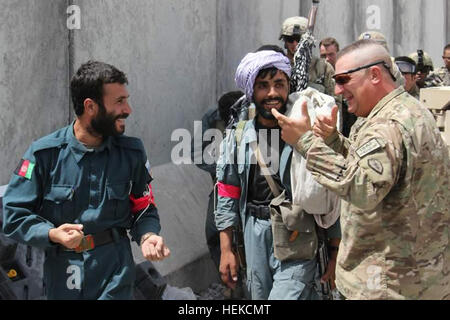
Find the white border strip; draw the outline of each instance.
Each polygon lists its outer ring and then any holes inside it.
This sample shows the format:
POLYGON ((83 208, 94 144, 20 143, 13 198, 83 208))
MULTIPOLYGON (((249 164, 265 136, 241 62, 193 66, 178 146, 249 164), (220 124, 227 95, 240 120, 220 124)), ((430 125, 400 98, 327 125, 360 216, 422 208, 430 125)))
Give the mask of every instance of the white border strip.
POLYGON ((5 186, 0 186, 0 198, 2 198, 4 194, 5 193, 8 186, 9 185, 3 185, 5 186))

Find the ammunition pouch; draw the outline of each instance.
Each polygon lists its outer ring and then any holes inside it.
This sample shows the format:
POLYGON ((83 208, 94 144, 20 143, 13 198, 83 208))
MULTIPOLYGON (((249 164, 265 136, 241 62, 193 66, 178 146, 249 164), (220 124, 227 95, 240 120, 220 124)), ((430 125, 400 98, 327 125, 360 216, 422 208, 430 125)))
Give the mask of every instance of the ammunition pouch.
POLYGON ((284 191, 280 196, 272 200, 270 205, 272 229, 273 236, 274 254, 277 259, 281 261, 304 260, 309 260, 314 258, 317 254, 318 242, 314 217, 306 212, 300 207, 294 205, 286 199, 284 191))

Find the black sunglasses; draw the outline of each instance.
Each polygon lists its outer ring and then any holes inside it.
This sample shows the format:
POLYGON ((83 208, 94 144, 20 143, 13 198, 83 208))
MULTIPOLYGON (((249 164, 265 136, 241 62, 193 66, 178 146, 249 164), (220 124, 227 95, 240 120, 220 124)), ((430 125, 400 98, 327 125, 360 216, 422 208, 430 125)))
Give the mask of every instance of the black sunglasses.
POLYGON ((300 42, 300 37, 298 36, 299 37, 291 36, 284 36, 283 38, 285 42, 292 43, 295 41, 300 42))
POLYGON ((384 67, 388 70, 391 77, 395 83, 396 79, 392 73, 389 66, 385 61, 381 60, 376 62, 356 68, 346 71, 346 72, 334 75, 333 78, 338 85, 344 85, 348 83, 351 79, 351 78, 350 74, 358 71, 372 67, 379 64, 383 64, 384 67))

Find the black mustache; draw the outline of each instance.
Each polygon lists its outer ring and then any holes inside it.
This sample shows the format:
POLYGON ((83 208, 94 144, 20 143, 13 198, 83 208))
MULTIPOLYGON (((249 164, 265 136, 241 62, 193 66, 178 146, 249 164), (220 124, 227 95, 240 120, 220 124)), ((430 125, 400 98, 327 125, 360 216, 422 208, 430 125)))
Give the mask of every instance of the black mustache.
POLYGON ((124 119, 128 118, 129 114, 124 114, 120 115, 115 118, 116 120, 120 119, 124 119))
POLYGON ((262 104, 265 104, 272 101, 277 101, 281 103, 282 105, 284 102, 285 101, 281 98, 275 98, 271 99, 266 99, 262 101, 262 104))

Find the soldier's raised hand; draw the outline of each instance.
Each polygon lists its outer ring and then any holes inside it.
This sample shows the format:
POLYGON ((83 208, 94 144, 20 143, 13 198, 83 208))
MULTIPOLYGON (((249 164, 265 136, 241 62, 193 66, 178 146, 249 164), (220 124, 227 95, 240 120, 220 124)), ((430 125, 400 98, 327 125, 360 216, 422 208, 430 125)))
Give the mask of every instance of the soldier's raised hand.
POLYGON ((272 113, 274 117, 278 120, 279 125, 282 130, 281 132, 281 136, 284 141, 290 145, 295 145, 302 136, 307 132, 311 130, 311 122, 308 111, 307 102, 305 101, 302 105, 302 116, 299 118, 289 118, 279 113, 276 109, 272 109, 272 113))
POLYGON ((331 113, 331 115, 318 115, 315 122, 313 127, 313 131, 316 136, 320 137, 325 140, 337 131, 337 120, 339 108, 336 105, 332 108, 331 113))

